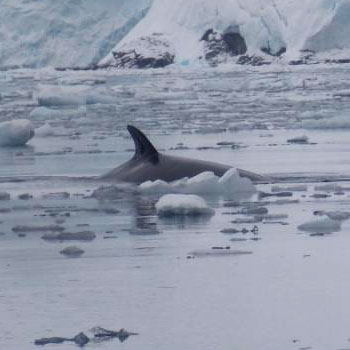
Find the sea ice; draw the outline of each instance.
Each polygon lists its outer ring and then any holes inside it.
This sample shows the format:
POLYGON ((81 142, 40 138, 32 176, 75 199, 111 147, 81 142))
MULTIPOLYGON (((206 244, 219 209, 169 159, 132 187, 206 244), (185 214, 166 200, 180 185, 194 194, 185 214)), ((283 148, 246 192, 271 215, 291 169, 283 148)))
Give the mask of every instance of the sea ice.
POLYGON ((207 204, 204 199, 196 195, 167 194, 160 198, 156 204, 156 208, 158 216, 164 216, 166 217, 180 215, 187 215, 191 216, 204 215, 212 215, 215 213, 213 209, 209 208, 207 204))
POLYGON ((255 192, 255 187, 249 179, 240 177, 236 169, 235 168, 231 168, 221 177, 216 176, 213 172, 203 172, 191 178, 185 178, 169 183, 161 180, 151 181, 146 181, 139 186, 142 192, 151 193, 176 193, 213 194, 224 194, 249 193, 255 192))
POLYGON ((288 143, 300 144, 304 144, 308 143, 308 137, 305 135, 301 135, 303 136, 298 136, 287 140, 288 143))
POLYGON ((52 241, 64 241, 68 240, 87 241, 91 241, 96 238, 96 236, 94 232, 90 231, 82 231, 80 232, 68 232, 50 233, 44 234, 41 238, 45 240, 52 241))
POLYGON ((307 191, 307 186, 305 185, 295 185, 283 187, 276 185, 275 185, 271 187, 271 192, 302 192, 307 191))
POLYGON ((50 124, 46 123, 44 124, 35 130, 35 135, 38 137, 44 137, 55 136, 55 128, 53 128, 50 124))
POLYGON ((315 233, 328 233, 337 232, 341 230, 341 223, 338 221, 327 218, 323 219, 321 219, 309 221, 303 224, 298 226, 298 230, 303 231, 305 231, 315 233))
POLYGON ((26 144, 34 135, 34 129, 30 121, 23 119, 14 120, 0 123, 0 146, 22 146, 26 144))
POLYGON ((80 117, 85 116, 86 112, 86 107, 84 106, 80 106, 79 108, 73 109, 59 109, 61 110, 56 109, 52 109, 47 107, 41 106, 35 108, 31 111, 29 115, 31 119, 45 120, 49 119, 60 118, 76 118, 80 117))
POLYGON ((80 106, 88 104, 88 105, 100 103, 101 104, 112 104, 116 103, 116 98, 108 94, 107 90, 103 94, 92 91, 90 87, 85 85, 65 86, 43 85, 39 87, 39 90, 36 96, 38 104, 41 106, 51 107, 52 106, 80 106))
POLYGON ((243 255, 252 254, 252 251, 239 250, 223 249, 197 249, 199 250, 194 250, 188 253, 188 257, 208 257, 227 256, 232 256, 243 255))
POLYGON ((350 128, 350 122, 347 114, 343 115, 341 115, 329 116, 328 118, 324 118, 316 120, 310 120, 312 119, 302 121, 300 124, 301 127, 305 129, 346 129, 350 128))
POLYGON ((70 257, 80 257, 84 252, 84 250, 78 247, 74 246, 69 246, 60 251, 60 254, 70 257))
POLYGON ((329 219, 340 221, 344 221, 350 218, 350 212, 342 211, 320 211, 316 213, 318 214, 316 215, 324 215, 328 216, 329 219))

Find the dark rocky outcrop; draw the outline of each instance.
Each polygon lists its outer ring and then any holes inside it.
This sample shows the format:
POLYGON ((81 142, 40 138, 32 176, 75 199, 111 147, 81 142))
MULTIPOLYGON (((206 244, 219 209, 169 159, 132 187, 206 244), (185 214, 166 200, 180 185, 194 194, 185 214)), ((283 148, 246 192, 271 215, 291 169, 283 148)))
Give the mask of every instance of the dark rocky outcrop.
POLYGON ((320 63, 316 61, 315 60, 315 51, 306 49, 300 51, 300 57, 297 59, 292 60, 288 62, 290 65, 294 65, 311 64, 320 63))
POLYGON ((162 34, 154 33, 150 36, 141 37, 122 46, 116 51, 112 52, 114 59, 111 66, 118 68, 136 68, 140 69, 149 68, 161 68, 169 65, 174 62, 175 55, 168 40, 162 34))
POLYGON ((284 53, 286 52, 286 47, 282 47, 278 50, 274 52, 269 46, 267 47, 263 47, 262 46, 261 51, 267 54, 272 56, 279 57, 284 53))
POLYGON ((264 59, 263 57, 259 56, 252 55, 252 56, 247 55, 243 55, 237 60, 237 64, 245 65, 260 66, 267 65, 271 64, 271 62, 264 59))
POLYGON ((219 63, 226 61, 228 57, 236 56, 241 55, 246 53, 247 47, 244 39, 238 31, 237 29, 230 31, 229 30, 222 33, 216 32, 212 29, 208 29, 203 35, 200 40, 205 42, 204 46, 205 58, 212 65, 216 65, 219 63))

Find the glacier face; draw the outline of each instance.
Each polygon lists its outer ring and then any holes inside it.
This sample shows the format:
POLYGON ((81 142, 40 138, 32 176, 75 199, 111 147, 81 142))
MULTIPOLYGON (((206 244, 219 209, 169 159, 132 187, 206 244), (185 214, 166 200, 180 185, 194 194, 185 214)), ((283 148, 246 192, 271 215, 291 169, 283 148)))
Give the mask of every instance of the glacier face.
MULTIPOLYGON (((284 55, 287 61, 299 58, 301 50, 311 50, 317 52, 329 52, 328 57, 340 52, 350 51, 350 0, 306 0, 302 1, 278 0, 144 0, 44 0, 11 0, 3 3, 0 12, 0 66, 11 66, 15 65, 35 67, 54 66, 85 66, 99 62, 103 64, 113 64, 113 52, 133 50, 135 45, 149 41, 156 35, 162 35, 171 52, 174 52, 174 62, 178 64, 197 62, 199 57, 205 56, 205 43, 199 40, 208 29, 223 33, 232 29, 243 37, 248 48, 247 55, 262 55, 262 50, 274 55, 287 49, 284 55)), ((141 52, 159 52, 155 48, 141 47, 141 52)))
MULTIPOLYGON (((207 30, 212 28, 216 31, 224 32, 233 28, 241 34, 245 41, 250 55, 262 55, 262 49, 273 54, 286 49, 285 58, 290 59, 298 57, 301 50, 311 50, 318 52, 336 49, 350 49, 350 22, 346 19, 350 18, 350 4, 348 0, 307 0, 301 1, 277 0, 219 0, 215 1, 205 0, 154 0, 150 10, 145 18, 137 24, 133 30, 118 43, 112 51, 116 52, 138 38, 150 36, 155 33, 165 34, 176 53, 175 62, 179 63, 196 60, 203 55, 203 43, 199 40, 207 30)), ((112 52, 101 62, 107 62, 113 60, 112 52)))
POLYGON ((43 1, 35 0, 28 1, 24 0, 2 1, 0 12, 0 66, 13 66, 13 65, 34 67, 53 66, 80 66, 96 63, 108 53, 138 22, 146 13, 152 0, 58 0, 47 0, 43 1))

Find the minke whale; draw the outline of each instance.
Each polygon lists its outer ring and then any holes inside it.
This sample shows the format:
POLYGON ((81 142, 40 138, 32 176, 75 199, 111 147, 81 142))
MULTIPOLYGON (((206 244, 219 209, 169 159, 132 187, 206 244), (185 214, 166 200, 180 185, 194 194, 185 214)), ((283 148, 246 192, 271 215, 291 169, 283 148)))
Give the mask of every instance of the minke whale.
MULTIPOLYGON (((186 158, 163 154, 159 152, 142 132, 134 126, 128 124, 127 128, 135 144, 135 154, 131 159, 114 169, 99 177, 99 179, 110 182, 125 182, 139 184, 149 180, 154 181, 158 179, 169 182, 182 178, 195 176, 205 171, 210 171, 220 177, 233 166, 208 161, 186 158)), ((248 178, 254 182, 262 182, 267 180, 264 177, 249 171, 238 169, 240 176, 248 178)))

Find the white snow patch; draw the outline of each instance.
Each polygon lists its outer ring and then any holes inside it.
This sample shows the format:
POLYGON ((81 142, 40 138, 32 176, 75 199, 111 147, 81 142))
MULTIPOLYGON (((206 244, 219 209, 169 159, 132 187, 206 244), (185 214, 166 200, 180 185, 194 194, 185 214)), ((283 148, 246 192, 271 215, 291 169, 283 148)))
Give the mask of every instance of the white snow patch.
POLYGON ((25 119, 16 120, 0 123, 0 146, 22 146, 26 144, 34 135, 34 129, 30 121, 25 119))
POLYGON ((214 215, 215 211, 213 209, 209 208, 206 202, 203 198, 196 195, 171 194, 167 194, 160 198, 156 204, 156 209, 158 216, 167 216, 165 217, 181 215, 180 216, 186 215, 193 216, 201 215, 205 215, 209 216, 214 215))
POLYGON ((256 190, 252 182, 247 178, 240 177, 237 170, 235 168, 231 168, 221 177, 216 176, 213 172, 204 172, 191 178, 185 178, 169 183, 161 180, 151 181, 147 181, 139 185, 139 187, 143 192, 150 193, 182 193, 186 194, 190 193, 197 194, 220 194, 224 195, 242 193, 254 193, 256 190))

